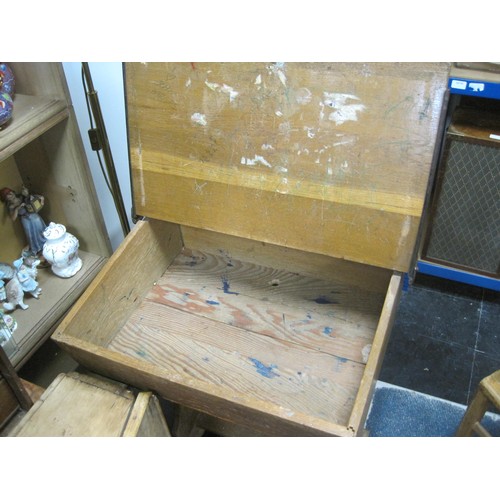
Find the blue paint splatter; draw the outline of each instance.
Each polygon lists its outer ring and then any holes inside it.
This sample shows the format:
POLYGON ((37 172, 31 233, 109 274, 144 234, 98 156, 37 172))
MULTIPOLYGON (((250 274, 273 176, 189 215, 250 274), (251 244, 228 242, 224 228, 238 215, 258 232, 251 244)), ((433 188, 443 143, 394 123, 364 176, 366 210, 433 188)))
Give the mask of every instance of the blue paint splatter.
POLYGON ((258 360, 254 358, 249 358, 249 360, 253 363, 256 368, 258 373, 263 376, 267 378, 271 378, 278 377, 281 376, 273 371, 274 368, 277 368, 277 366, 273 364, 267 366, 258 360))
POLYGON ((323 332, 326 335, 330 335, 332 332, 333 331, 331 327, 324 327, 323 332))
POLYGON ((222 279, 223 289, 224 293, 229 294, 239 295, 239 293, 230 291, 230 285, 227 277, 223 276, 220 278, 222 279))
POLYGON ((143 350, 137 350, 136 352, 139 356, 144 357, 148 356, 147 355, 143 350))
POLYGON ((343 369, 342 365, 348 362, 348 359, 346 358, 340 357, 336 357, 336 362, 334 367, 334 371, 337 372, 341 372, 343 369))
POLYGON ((221 304, 217 301, 213 300, 206 300, 206 303, 210 305, 219 305, 221 304))
POLYGON ((313 300, 318 304, 324 305, 329 304, 337 304, 338 302, 333 301, 324 296, 320 296, 313 300))

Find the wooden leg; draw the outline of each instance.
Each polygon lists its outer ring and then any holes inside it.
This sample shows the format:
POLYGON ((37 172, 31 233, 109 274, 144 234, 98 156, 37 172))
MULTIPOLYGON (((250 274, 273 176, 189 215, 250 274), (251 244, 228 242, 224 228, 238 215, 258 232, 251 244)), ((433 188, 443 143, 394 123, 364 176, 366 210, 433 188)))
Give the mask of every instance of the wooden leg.
POLYGON ((175 413, 175 418, 173 428, 173 435, 176 437, 200 437, 204 434, 205 430, 197 425, 199 414, 197 411, 188 408, 180 405, 177 405, 175 413))
POLYGON ((2 347, 0 345, 0 372, 1 374, 10 386, 23 410, 29 410, 33 404, 32 400, 21 380, 18 376, 8 357, 2 347))
POLYGON ((480 386, 472 401, 469 405, 466 411, 455 436, 462 437, 471 437, 473 434, 473 428, 476 423, 481 421, 489 406, 490 402, 483 392, 480 386))

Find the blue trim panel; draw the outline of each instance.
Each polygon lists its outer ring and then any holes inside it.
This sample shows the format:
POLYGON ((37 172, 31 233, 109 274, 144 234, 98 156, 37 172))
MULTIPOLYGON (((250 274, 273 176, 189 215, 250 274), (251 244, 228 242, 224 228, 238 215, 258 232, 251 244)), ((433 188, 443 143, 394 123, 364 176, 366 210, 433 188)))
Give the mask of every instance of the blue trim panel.
POLYGON ((497 291, 500 291, 500 280, 455 269, 423 261, 418 261, 417 266, 417 271, 429 275, 472 285, 497 291))
POLYGON ((500 99, 500 83, 494 82, 481 81, 455 77, 450 77, 448 83, 451 94, 459 94, 477 97, 500 99))

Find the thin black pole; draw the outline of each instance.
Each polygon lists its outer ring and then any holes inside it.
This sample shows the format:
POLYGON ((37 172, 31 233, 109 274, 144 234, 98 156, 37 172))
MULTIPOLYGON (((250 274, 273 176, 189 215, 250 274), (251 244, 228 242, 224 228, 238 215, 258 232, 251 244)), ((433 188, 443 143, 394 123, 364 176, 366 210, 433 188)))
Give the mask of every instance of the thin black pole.
POLYGON ((114 203, 119 217, 123 232, 125 237, 130 232, 130 228, 122 196, 109 143, 97 93, 94 88, 89 66, 87 62, 83 62, 82 66, 87 88, 87 93, 90 103, 91 108, 95 121, 95 128, 98 135, 99 143, 102 148, 103 155, 106 166, 114 203))

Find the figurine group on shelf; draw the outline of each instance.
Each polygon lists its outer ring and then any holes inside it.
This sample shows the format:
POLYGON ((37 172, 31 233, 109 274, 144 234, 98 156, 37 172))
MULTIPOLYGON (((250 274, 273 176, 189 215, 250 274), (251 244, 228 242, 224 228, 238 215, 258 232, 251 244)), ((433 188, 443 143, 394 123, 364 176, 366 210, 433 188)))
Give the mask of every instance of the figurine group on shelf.
POLYGON ((0 189, 0 200, 5 203, 9 216, 13 221, 20 220, 22 224, 28 245, 22 250, 20 258, 11 263, 0 262, 0 300, 5 311, 13 311, 18 307, 25 310, 29 307, 24 301, 24 295, 28 294, 38 299, 42 291, 37 280, 38 268, 50 266, 53 273, 61 278, 68 278, 75 275, 81 268, 83 263, 78 254, 79 240, 67 231, 64 225, 52 222, 47 226, 39 213, 46 201, 43 196, 30 193, 24 185, 19 194, 7 187, 0 189))

